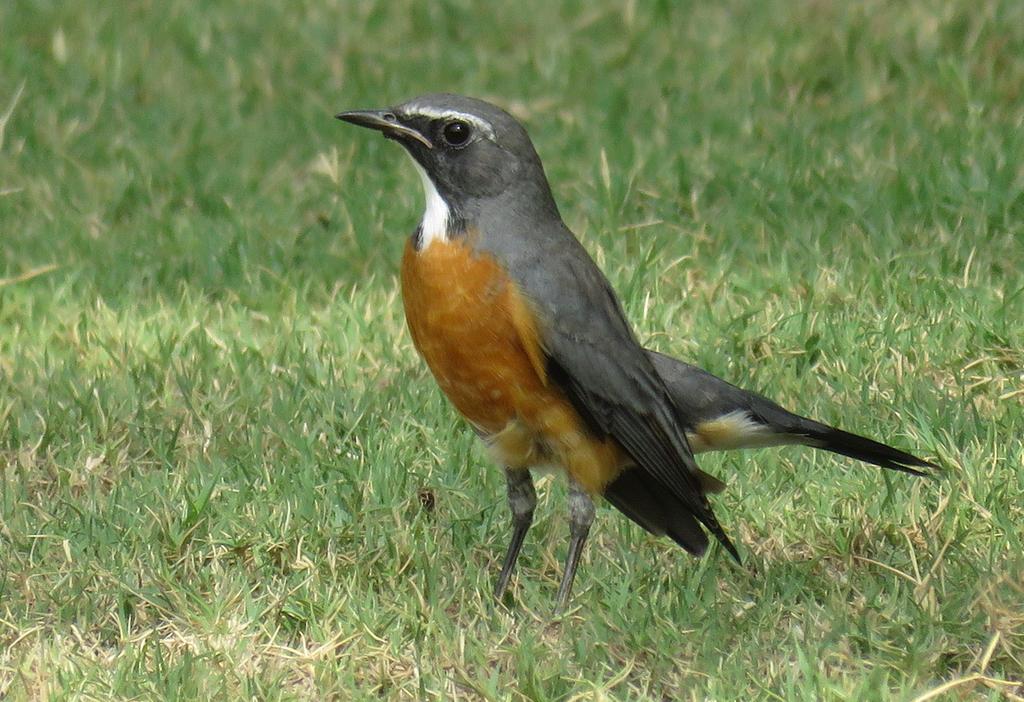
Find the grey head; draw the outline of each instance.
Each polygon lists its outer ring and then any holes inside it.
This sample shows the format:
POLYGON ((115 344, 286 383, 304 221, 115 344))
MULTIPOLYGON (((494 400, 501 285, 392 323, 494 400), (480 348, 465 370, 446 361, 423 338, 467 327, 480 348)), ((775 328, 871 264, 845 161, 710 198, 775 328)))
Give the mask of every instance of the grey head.
POLYGON ((376 130, 402 145, 411 156, 422 177, 426 199, 426 208, 420 230, 420 239, 448 238, 477 224, 488 212, 501 211, 525 220, 560 220, 541 162, 525 129, 507 112, 485 101, 452 94, 429 94, 412 99, 390 108, 341 112, 336 117, 347 122, 376 130))

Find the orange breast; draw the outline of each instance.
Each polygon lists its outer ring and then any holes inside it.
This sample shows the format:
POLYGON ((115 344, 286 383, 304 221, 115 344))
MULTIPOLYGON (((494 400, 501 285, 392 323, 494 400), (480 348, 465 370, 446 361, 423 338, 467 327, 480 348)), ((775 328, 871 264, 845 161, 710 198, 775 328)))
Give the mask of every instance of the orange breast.
POLYGON ((401 274, 403 301, 408 325, 415 345, 429 366, 441 388, 461 413, 478 428, 488 434, 496 433, 517 416, 517 411, 528 398, 547 393, 543 380, 531 361, 526 343, 536 344, 536 339, 521 339, 513 318, 514 285, 492 258, 474 254, 469 247, 457 242, 433 241, 421 252, 408 243, 404 254, 401 274))
POLYGON ((461 413, 489 439, 497 460, 508 467, 523 468, 542 463, 560 464, 591 492, 600 492, 619 470, 622 456, 613 442, 593 440, 587 433, 580 418, 560 390, 548 384, 534 318, 529 305, 510 278, 491 257, 475 252, 462 240, 452 242, 434 241, 418 252, 409 242, 405 249, 401 271, 402 292, 407 322, 415 345, 427 363, 444 393, 461 413))

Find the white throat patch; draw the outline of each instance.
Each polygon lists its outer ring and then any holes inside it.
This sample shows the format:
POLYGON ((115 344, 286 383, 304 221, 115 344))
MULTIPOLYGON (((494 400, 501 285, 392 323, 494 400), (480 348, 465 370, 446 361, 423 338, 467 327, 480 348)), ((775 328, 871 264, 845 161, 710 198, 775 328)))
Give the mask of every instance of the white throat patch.
POLYGON ((444 241, 448 240, 448 228, 450 216, 450 211, 448 206, 421 165, 414 158, 412 160, 421 178, 425 197, 425 208, 420 225, 420 250, 426 249, 434 240, 444 241))

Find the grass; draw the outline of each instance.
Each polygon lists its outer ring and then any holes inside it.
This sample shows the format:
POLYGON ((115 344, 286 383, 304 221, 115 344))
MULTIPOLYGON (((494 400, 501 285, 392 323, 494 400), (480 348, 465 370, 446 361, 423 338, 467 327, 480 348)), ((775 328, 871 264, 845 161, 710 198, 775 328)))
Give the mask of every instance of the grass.
POLYGON ((24 2, 0 4, 0 548, 0 698, 27 699, 993 699, 1024 697, 1024 128, 1024 5, 1008 1, 617 3, 530 2, 486 11, 467 2, 126 3, 24 2), (947 470, 942 481, 918 481, 798 448, 701 457, 702 466, 730 481, 716 508, 751 567, 738 570, 719 550, 697 561, 602 506, 568 616, 550 618, 567 535, 563 485, 548 480, 507 608, 488 596, 508 532, 501 477, 437 391, 405 334, 395 276, 398 255, 422 208, 418 183, 397 147, 330 119, 339 109, 380 106, 438 88, 493 98, 524 118, 545 161, 565 217, 611 278, 644 340, 801 411, 930 456, 947 470))

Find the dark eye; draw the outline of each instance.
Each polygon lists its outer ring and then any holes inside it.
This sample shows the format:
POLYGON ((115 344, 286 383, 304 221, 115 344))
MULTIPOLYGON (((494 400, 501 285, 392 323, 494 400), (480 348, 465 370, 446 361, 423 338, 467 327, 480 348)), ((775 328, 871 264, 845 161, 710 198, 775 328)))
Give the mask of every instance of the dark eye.
POLYGON ((470 126, 466 122, 460 121, 451 121, 444 126, 443 131, 443 137, 446 143, 452 146, 461 146, 467 143, 471 134, 470 126))

